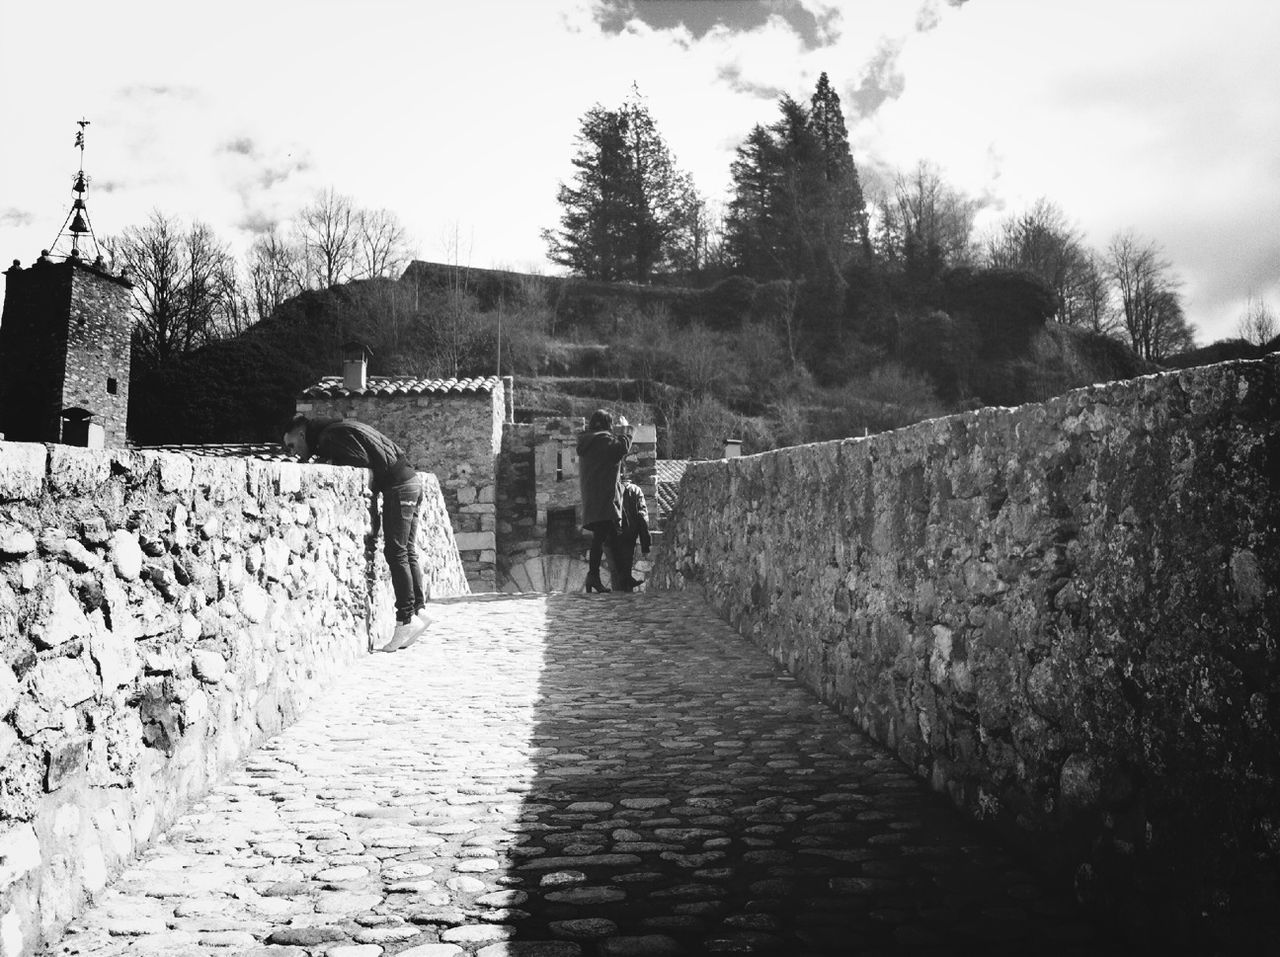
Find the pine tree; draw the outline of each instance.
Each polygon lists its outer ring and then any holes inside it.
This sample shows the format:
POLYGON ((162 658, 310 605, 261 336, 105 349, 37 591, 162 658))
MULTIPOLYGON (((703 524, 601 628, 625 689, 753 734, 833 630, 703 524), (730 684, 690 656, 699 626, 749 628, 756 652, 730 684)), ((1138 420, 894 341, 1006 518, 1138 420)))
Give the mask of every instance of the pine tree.
POLYGON ((561 184, 556 197, 563 210, 559 230, 542 230, 550 259, 585 277, 609 281, 626 279, 642 282, 672 263, 687 240, 681 233, 690 227, 691 211, 699 199, 688 175, 679 171, 648 110, 637 91, 618 110, 608 110, 598 104, 584 115, 573 162, 576 172, 573 185, 561 184))
POLYGON ((809 126, 821 155, 828 192, 827 201, 826 243, 837 252, 836 260, 841 264, 854 257, 870 258, 871 251, 868 216, 858 174, 853 160, 839 97, 830 85, 827 74, 822 72, 810 104, 809 126))

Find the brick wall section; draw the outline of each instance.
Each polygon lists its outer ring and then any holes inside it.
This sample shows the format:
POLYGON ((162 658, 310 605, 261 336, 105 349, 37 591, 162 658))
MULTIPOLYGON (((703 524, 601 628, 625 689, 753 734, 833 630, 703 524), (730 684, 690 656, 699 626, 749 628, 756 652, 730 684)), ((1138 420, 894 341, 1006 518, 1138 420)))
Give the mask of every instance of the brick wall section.
POLYGON ((81 407, 95 412, 94 421, 104 429, 106 446, 119 448, 125 444, 130 367, 131 305, 130 284, 79 261, 56 263, 41 261, 26 269, 14 267, 7 270, 3 319, 0 323, 0 429, 10 441, 58 441, 62 438, 60 414, 64 408, 81 407), (108 378, 117 381, 114 395, 108 389, 108 378))
POLYGON ((437 475, 471 589, 478 592, 494 590, 497 561, 495 489, 505 410, 504 390, 500 387, 492 392, 469 395, 424 395, 324 397, 299 400, 297 410, 313 417, 354 418, 376 428, 405 449, 414 468, 437 475))
MULTIPOLYGON (((0 442, 0 953, 10 957, 53 937, 131 856, 245 752, 281 728, 369 646, 368 630, 388 632, 394 618, 385 561, 366 552, 367 473, 351 468, 0 442)), ((428 528, 421 540, 428 586, 435 597, 466 592, 438 488, 428 475, 428 528)))
POLYGON ((966 810, 1032 846, 1086 897, 1121 909, 1125 919, 1177 920, 1201 914, 1247 911, 1251 894, 1274 894, 1274 883, 1254 879, 1280 864, 1280 652, 1280 357, 1229 363, 1077 390, 1043 404, 962 414, 863 439, 803 446, 731 461, 689 464, 655 575, 666 588, 701 586, 722 615, 966 810))

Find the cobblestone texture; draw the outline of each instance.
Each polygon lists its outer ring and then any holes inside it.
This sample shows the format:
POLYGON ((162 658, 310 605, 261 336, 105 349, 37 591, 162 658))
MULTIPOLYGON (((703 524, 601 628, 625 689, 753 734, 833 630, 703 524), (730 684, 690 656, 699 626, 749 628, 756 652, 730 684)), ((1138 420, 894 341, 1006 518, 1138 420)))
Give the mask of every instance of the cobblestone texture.
POLYGON ((429 637, 402 652, 363 659, 292 727, 256 752, 108 887, 47 955, 206 954, 449 957, 552 957, 767 952, 783 954, 1099 954, 1104 949, 1070 905, 976 832, 884 750, 874 745, 713 616, 693 594, 473 598, 440 605, 429 637))

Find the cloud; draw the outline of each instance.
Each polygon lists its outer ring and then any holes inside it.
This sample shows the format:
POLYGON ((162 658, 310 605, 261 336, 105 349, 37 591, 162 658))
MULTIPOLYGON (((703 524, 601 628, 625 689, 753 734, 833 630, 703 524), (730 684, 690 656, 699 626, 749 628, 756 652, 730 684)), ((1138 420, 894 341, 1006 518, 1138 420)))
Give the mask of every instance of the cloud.
POLYGON ((246 136, 242 136, 226 142, 219 147, 220 151, 230 153, 251 157, 257 155, 257 148, 252 138, 246 136))
POLYGON ((833 45, 839 39, 842 14, 838 7, 798 0, 599 0, 592 12, 597 24, 604 33, 620 34, 632 28, 632 23, 639 22, 656 31, 683 31, 698 41, 719 28, 738 33, 760 29, 775 21, 781 21, 800 38, 807 49, 817 49, 833 45))
POLYGON ((34 213, 14 207, 9 207, 0 211, 0 226, 11 227, 22 227, 32 225, 35 220, 34 213))
POLYGON ((905 41, 901 39, 884 39, 877 51, 868 62, 856 87, 848 92, 847 99, 853 113, 860 118, 870 117, 887 101, 902 96, 906 89, 906 76, 898 64, 905 41))
POLYGON ((236 228, 246 231, 255 236, 266 235, 275 231, 279 224, 279 219, 263 210, 247 210, 235 224, 236 228))
POLYGON ((269 189, 287 180, 297 174, 306 172, 311 169, 311 162, 305 158, 293 159, 291 155, 279 164, 266 166, 258 173, 257 184, 261 189, 269 189))
POLYGON ((753 82, 743 77, 741 64, 735 63, 721 64, 716 71, 717 79, 723 81, 736 93, 740 93, 761 99, 773 101, 782 97, 787 91, 771 84, 753 82))
POLYGON ((164 99, 173 99, 181 101, 190 101, 199 98, 199 91, 193 86, 178 84, 144 84, 140 83, 127 85, 119 89, 120 97, 129 100, 164 99))

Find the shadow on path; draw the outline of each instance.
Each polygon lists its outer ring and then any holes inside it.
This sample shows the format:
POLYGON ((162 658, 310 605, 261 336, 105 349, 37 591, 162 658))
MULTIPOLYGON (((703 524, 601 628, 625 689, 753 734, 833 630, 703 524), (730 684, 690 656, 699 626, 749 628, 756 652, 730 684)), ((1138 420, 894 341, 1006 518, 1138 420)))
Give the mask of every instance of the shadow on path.
POLYGON ((510 902, 526 912, 505 952, 516 954, 648 955, 759 952, 787 954, 1099 954, 1107 951, 1069 901, 1049 893, 885 751, 873 744, 719 620, 694 595, 552 596, 546 602, 545 649, 530 743, 533 774, 509 853, 510 902), (558 941, 578 946, 536 946, 519 941, 558 941))

